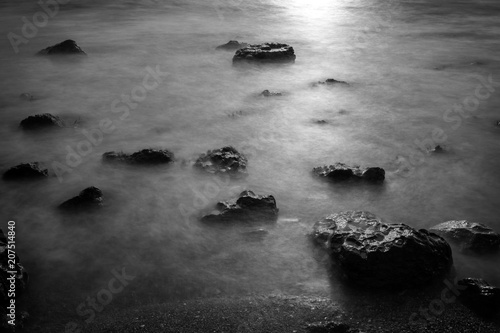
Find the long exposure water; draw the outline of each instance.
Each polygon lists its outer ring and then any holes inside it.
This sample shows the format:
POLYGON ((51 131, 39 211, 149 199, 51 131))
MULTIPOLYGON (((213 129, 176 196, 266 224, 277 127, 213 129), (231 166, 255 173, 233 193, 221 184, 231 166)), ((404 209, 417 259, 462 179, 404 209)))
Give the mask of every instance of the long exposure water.
MULTIPOLYGON (((231 1, 174 0, 108 1, 74 0, 60 6, 58 13, 14 50, 7 36, 11 32, 22 36, 23 16, 30 20, 41 9, 36 1, 0 1, 0 65, 2 76, 0 83, 0 166, 3 171, 22 162, 40 161, 50 168, 51 178, 33 183, 1 182, 0 200, 2 229, 8 220, 17 221, 17 252, 31 276, 30 296, 38 301, 37 317, 64 324, 83 300, 106 287, 114 269, 125 267, 137 276, 115 306, 124 306, 177 299, 229 294, 282 292, 300 294, 329 294, 333 299, 342 297, 338 286, 331 284, 325 266, 317 262, 308 235, 314 222, 328 214, 345 210, 369 210, 386 220, 424 229, 448 220, 463 219, 485 223, 500 232, 500 158, 498 154, 500 130, 495 124, 500 118, 500 5, 494 1, 375 1, 347 0, 325 1, 279 0, 231 1), (246 188, 275 196, 281 213, 276 224, 263 226, 269 233, 259 240, 247 236, 255 227, 243 225, 223 229, 199 223, 196 218, 220 200, 230 199, 246 188), (297 56, 295 64, 279 66, 232 67, 232 52, 214 50, 231 39, 252 43, 275 41, 293 45, 297 56), (194 173, 190 165, 200 153, 230 144, 249 157, 247 179, 236 181, 194 173), (385 183, 377 186, 328 184, 311 176, 312 167, 336 162, 382 167, 387 171, 385 183), (108 151, 134 152, 148 147, 172 150, 179 162, 167 167, 138 167, 102 164, 101 154, 108 151), (64 216, 55 207, 91 184, 104 191, 105 207, 99 212, 64 216), (67 39, 74 39, 89 56, 79 61, 61 61, 33 56, 37 51, 67 39), (68 126, 61 129, 27 134, 17 126, 28 115, 47 112, 60 116, 68 126), (149 67, 161 71, 160 83, 131 105, 119 101, 141 85, 149 67), (331 78, 347 81, 352 85, 311 88, 310 83, 331 78), (257 96, 265 89, 285 92, 284 96, 272 98, 257 96), (103 121, 112 127, 101 139, 96 133, 103 121), (447 150, 441 154, 424 151, 439 144, 447 150), (32 101, 20 100, 19 95, 28 92, 36 98, 32 101), (56 176, 54 161, 67 167, 56 176), (88 133, 94 133, 94 144, 88 144, 88 133)), ((500 284, 499 256, 482 259, 453 253, 458 276, 479 275, 494 284, 500 284)))

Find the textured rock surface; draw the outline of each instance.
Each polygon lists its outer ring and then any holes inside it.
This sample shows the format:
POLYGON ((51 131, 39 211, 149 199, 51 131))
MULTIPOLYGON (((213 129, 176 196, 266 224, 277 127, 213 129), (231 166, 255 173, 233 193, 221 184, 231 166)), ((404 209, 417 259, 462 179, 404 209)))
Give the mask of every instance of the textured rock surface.
POLYGON ((66 40, 58 44, 51 46, 48 47, 38 52, 37 55, 86 55, 86 53, 78 46, 74 40, 66 40))
POLYGON ((372 182, 382 182, 385 178, 385 170, 381 168, 377 167, 370 167, 362 169, 358 166, 352 166, 352 167, 342 163, 336 163, 336 164, 327 166, 323 166, 317 167, 313 169, 313 173, 318 176, 327 178, 333 181, 358 180, 364 180, 372 182))
POLYGON ((312 84, 313 88, 314 87, 325 85, 327 86, 336 85, 350 85, 346 82, 344 81, 340 81, 331 78, 324 81, 319 81, 312 84))
POLYGON ((431 231, 443 237, 449 241, 455 243, 461 247, 462 251, 487 252, 493 252, 499 250, 500 246, 500 234, 488 227, 482 224, 474 222, 470 222, 465 220, 454 220, 439 224, 429 229, 431 231))
POLYGON ((101 190, 95 187, 91 186, 81 191, 78 196, 72 198, 62 203, 58 208, 65 210, 70 210, 68 211, 75 210, 90 209, 99 207, 103 205, 103 194, 101 190))
POLYGON ((241 43, 235 40, 232 40, 227 43, 222 45, 217 46, 216 49, 221 50, 225 50, 232 51, 240 49, 248 46, 250 44, 242 42, 241 43))
POLYGON ((37 179, 44 178, 48 176, 48 169, 43 169, 38 162, 34 162, 30 163, 26 163, 20 164, 9 169, 3 174, 3 180, 16 180, 37 179))
POLYGON ((275 221, 278 215, 279 210, 276 205, 276 199, 271 195, 266 196, 256 195, 253 191, 247 190, 241 193, 237 199, 223 202, 219 202, 216 206, 216 211, 202 217, 202 221, 217 221, 221 222, 244 221, 275 221))
POLYGON ((35 130, 43 128, 52 127, 63 127, 63 123, 59 117, 53 115, 48 113, 40 114, 30 116, 26 118, 20 122, 20 127, 26 130, 35 130))
POLYGON ((233 58, 233 63, 244 62, 258 62, 265 63, 269 62, 274 63, 278 62, 282 63, 287 62, 294 62, 296 58, 293 47, 286 44, 276 43, 265 43, 263 44, 253 44, 241 49, 237 50, 233 58))
POLYGON ((247 163, 247 159, 244 155, 240 153, 234 148, 230 146, 227 146, 222 148, 209 151, 205 154, 202 154, 196 161, 194 165, 197 168, 213 174, 228 174, 234 176, 245 176, 247 173, 246 169, 247 163))
POLYGON ((103 154, 103 159, 107 161, 116 161, 129 163, 136 164, 159 164, 170 163, 174 161, 174 154, 168 150, 146 149, 142 150, 132 154, 127 154, 120 152, 107 152, 103 154))
POLYGON ((461 291, 460 298, 463 302, 479 314, 490 317, 494 316, 500 312, 500 289, 492 286, 484 280, 479 278, 466 278, 458 281, 458 285, 465 289, 461 291))
POLYGON ((377 287, 410 287, 424 284, 448 271, 452 263, 451 247, 444 239, 425 230, 416 230, 404 224, 385 224, 374 215, 368 212, 358 211, 348 211, 330 215, 314 225, 313 236, 316 242, 324 246, 330 253, 333 259, 337 261, 345 274, 351 281, 361 285, 377 287))

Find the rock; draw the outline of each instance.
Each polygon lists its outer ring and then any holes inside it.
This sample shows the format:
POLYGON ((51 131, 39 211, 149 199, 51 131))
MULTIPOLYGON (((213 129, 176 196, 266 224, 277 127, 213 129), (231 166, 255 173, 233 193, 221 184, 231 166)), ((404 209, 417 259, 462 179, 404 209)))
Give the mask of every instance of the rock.
POLYGON ((500 310, 500 289, 492 286, 484 280, 479 278, 466 278, 461 280, 457 283, 460 289, 463 289, 460 294, 460 300, 479 314, 488 317, 495 317, 500 310))
POLYGON ((222 148, 209 151, 205 154, 201 154, 194 164, 195 167, 213 174, 228 174, 232 176, 244 176, 248 173, 246 169, 247 163, 247 158, 230 145, 222 148))
POLYGON ((222 45, 217 46, 216 49, 221 50, 233 51, 236 50, 246 47, 250 44, 242 42, 241 43, 235 40, 231 40, 227 43, 222 45))
POLYGON ((442 146, 438 145, 436 146, 432 149, 431 148, 431 152, 438 153, 446 152, 445 151, 445 150, 442 146))
POLYGON ((277 218, 279 209, 277 208, 275 198, 271 195, 266 196, 256 195, 253 191, 247 190, 241 193, 237 199, 223 202, 219 202, 216 206, 216 211, 202 217, 202 221, 207 222, 222 222, 245 221, 255 221, 268 222, 275 221, 277 218))
POLYGON ((323 119, 317 119, 312 121, 317 124, 322 125, 328 124, 328 121, 323 119))
POLYGON ((282 93, 278 92, 272 92, 268 90, 264 90, 260 95, 260 96, 269 97, 278 96, 282 96, 282 93))
POLYGON ((500 126, 500 121, 497 121, 496 125, 499 126, 500 126))
POLYGON ((312 236, 315 241, 327 249, 333 259, 338 262, 344 274, 351 281, 362 286, 388 288, 393 287, 407 288, 425 284, 448 271, 452 263, 452 253, 449 244, 442 238, 424 229, 416 230, 404 224, 386 224, 369 212, 359 211, 347 211, 331 215, 315 223, 312 236))
POLYGON ((482 224, 474 222, 470 222, 465 220, 454 220, 442 223, 430 228, 430 231, 439 235, 446 239, 450 242, 455 243, 460 246, 462 251, 469 251, 481 253, 488 252, 493 252, 499 250, 500 246, 500 234, 488 227, 482 224))
POLYGON ((22 100, 28 101, 32 101, 34 100, 34 96, 32 94, 28 93, 24 93, 20 94, 19 98, 22 100))
POLYGON ((63 123, 59 117, 53 115, 48 113, 42 114, 37 114, 26 118, 20 122, 20 127, 25 130, 36 130, 44 128, 53 127, 64 127, 63 123))
POLYGON ((107 161, 116 161, 129 163, 134 164, 148 164, 146 165, 159 164, 170 163, 174 161, 174 154, 168 150, 146 149, 142 150, 132 154, 127 154, 120 152, 107 152, 103 154, 103 159, 107 161))
POLYGON ((331 321, 321 321, 319 322, 315 322, 307 325, 307 332, 312 333, 360 333, 359 329, 353 329, 349 327, 349 325, 343 323, 339 323, 331 321))
POLYGON ((325 81, 319 81, 315 83, 312 84, 313 87, 316 87, 322 85, 332 86, 333 85, 350 85, 346 82, 344 81, 341 81, 333 79, 330 78, 325 81))
POLYGON ((9 169, 3 174, 3 180, 16 180, 39 179, 48 177, 48 169, 42 168, 39 162, 32 162, 30 163, 26 163, 20 164, 9 169))
POLYGON ((86 53, 78 46, 74 40, 66 40, 58 44, 48 47, 38 52, 37 55, 86 55, 86 53))
POLYGON ((84 209, 90 209, 100 207, 103 205, 103 194, 101 190, 95 187, 91 186, 81 191, 78 196, 72 198, 62 203, 58 208, 69 211, 72 210, 76 211, 84 209))
POLYGON ((381 168, 377 167, 370 167, 362 169, 358 166, 354 166, 352 167, 342 163, 337 163, 333 165, 317 167, 313 169, 313 173, 318 176, 327 178, 333 181, 359 180, 363 180, 371 182, 382 182, 385 178, 385 170, 381 168))
POLYGON ((266 43, 262 44, 253 44, 238 50, 236 52, 233 58, 233 63, 246 62, 273 63, 279 63, 294 62, 296 58, 293 47, 286 44, 276 43, 266 43))

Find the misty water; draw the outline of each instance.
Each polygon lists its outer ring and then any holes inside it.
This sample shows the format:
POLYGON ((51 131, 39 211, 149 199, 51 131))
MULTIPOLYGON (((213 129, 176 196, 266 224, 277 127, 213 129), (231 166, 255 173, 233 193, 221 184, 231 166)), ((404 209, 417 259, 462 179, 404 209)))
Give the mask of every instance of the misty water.
MULTIPOLYGON (((500 84, 481 89, 481 93, 491 92, 470 111, 449 113, 454 106, 473 100, 478 86, 491 79, 500 83, 500 5, 493 1, 280 1, 274 0, 238 1, 70 1, 15 53, 7 37, 9 31, 21 35, 22 17, 30 18, 41 9, 35 1, 0 1, 1 36, 0 63, 2 78, 0 85, 0 166, 3 171, 22 162, 40 161, 50 168, 51 178, 33 183, 2 182, 0 191, 1 227, 9 220, 17 221, 17 252, 31 276, 30 297, 35 300, 38 320, 63 323, 75 317, 76 306, 108 285, 113 269, 125 268, 137 277, 110 306, 123 307, 196 297, 258 293, 320 294, 339 300, 346 296, 332 279, 307 236, 315 222, 326 215, 346 210, 367 210, 390 222, 405 223, 416 228, 427 228, 447 220, 464 219, 484 223, 500 232, 500 158, 498 154, 500 135, 500 84), (197 218, 220 200, 230 199, 245 189, 275 196, 281 214, 275 224, 221 228, 199 223, 197 218), (232 52, 214 50, 216 46, 233 39, 251 43, 275 41, 293 45, 297 56, 295 64, 242 67, 232 67, 232 52), (193 172, 191 165, 200 153, 231 144, 249 158, 247 179, 233 180, 193 172), (385 168, 387 177, 383 185, 331 184, 312 177, 312 167, 338 162, 385 168), (148 147, 173 151, 178 161, 172 166, 144 167, 103 164, 100 156, 107 151, 133 152, 148 147), (76 215, 61 214, 56 206, 92 184, 104 192, 105 207, 101 211, 76 215), (163 80, 127 113, 117 111, 113 102, 142 84, 148 68, 164 71, 163 80), (33 56, 37 51, 67 39, 74 39, 89 56, 79 61, 62 61, 33 56), (28 115, 48 112, 62 117, 67 128, 25 134, 17 125, 28 115), (84 131, 95 133, 102 121, 111 120, 113 129, 89 147, 84 131), (351 85, 311 88, 311 83, 329 78, 346 81, 351 85), (428 150, 438 144, 447 150, 442 154, 426 152, 414 142, 426 140, 428 150), (67 165, 68 150, 87 149, 71 167, 67 165), (272 98, 257 96, 265 89, 284 92, 284 96, 272 98), (52 166, 55 161, 69 167, 57 177, 52 166), (259 239, 247 234, 259 227, 269 232, 259 239), (435 143, 432 134, 437 129, 446 139, 435 143), (26 92, 36 97, 33 101, 20 100, 19 95, 26 92)), ((493 284, 500 284, 499 257, 471 257, 454 252, 455 268, 459 277, 481 276, 493 284)))

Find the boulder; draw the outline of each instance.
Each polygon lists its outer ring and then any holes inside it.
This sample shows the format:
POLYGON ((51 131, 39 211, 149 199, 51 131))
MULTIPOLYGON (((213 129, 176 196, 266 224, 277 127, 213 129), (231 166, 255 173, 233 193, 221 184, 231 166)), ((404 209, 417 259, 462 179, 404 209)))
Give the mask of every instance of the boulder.
POLYGON ((423 229, 419 230, 414 229, 404 224, 386 224, 374 215, 368 212, 360 211, 346 211, 328 216, 314 224, 313 239, 327 250, 334 261, 338 263, 344 274, 351 281, 362 286, 388 288, 407 288, 425 284, 447 272, 452 264, 452 253, 449 244, 441 237, 423 229))
POLYGON ((461 280, 457 283, 460 289, 461 289, 460 296, 461 301, 479 314, 488 317, 496 317, 500 310, 500 289, 492 286, 484 280, 479 278, 466 278, 461 280))
POLYGON ((339 85, 348 85, 350 84, 344 81, 340 81, 331 78, 324 81, 319 81, 312 84, 313 87, 315 87, 324 85, 328 86, 339 85))
POLYGON ((351 328, 349 325, 343 323, 339 323, 332 321, 322 321, 318 322, 311 323, 307 325, 307 332, 310 333, 360 333, 360 330, 351 328))
POLYGON ((252 221, 269 222, 276 221, 279 209, 277 208, 275 198, 271 195, 263 196, 255 194, 253 191, 247 190, 241 193, 237 199, 217 203, 216 210, 209 214, 202 217, 202 221, 207 222, 222 222, 245 221, 252 221))
POLYGON ((141 150, 132 154, 127 154, 120 152, 107 152, 103 154, 103 160, 108 161, 113 161, 124 162, 134 164, 141 164, 145 165, 160 164, 170 163, 174 161, 174 154, 168 150, 146 149, 141 150))
POLYGON ((370 167, 362 169, 358 166, 349 166, 343 163, 336 163, 336 164, 327 166, 323 166, 317 167, 313 169, 313 173, 318 176, 327 178, 333 181, 359 180, 363 180, 371 182, 382 182, 385 178, 385 170, 381 168, 377 167, 370 167))
POLYGON ((260 95, 260 96, 269 97, 277 96, 281 96, 284 95, 280 92, 275 92, 267 90, 264 90, 260 95))
POLYGON ((48 169, 42 168, 39 162, 32 162, 30 163, 26 163, 20 164, 9 169, 3 174, 3 180, 16 180, 39 179, 48 177, 48 169))
POLYGON ((28 117, 24 119, 20 122, 20 127, 25 130, 36 130, 44 128, 53 127, 63 127, 63 123, 59 117, 53 115, 48 113, 38 114, 28 117))
POLYGON ((234 51, 248 46, 250 44, 242 42, 241 43, 235 40, 232 40, 227 43, 222 45, 217 46, 216 49, 221 50, 234 51))
POLYGON ((103 194, 101 190, 95 187, 91 186, 81 191, 78 196, 72 198, 62 203, 59 207, 60 209, 68 211, 76 211, 101 207, 103 204, 103 194))
POLYGON ((86 53, 78 46, 74 40, 66 40, 58 44, 51 46, 48 47, 38 52, 37 55, 86 55, 86 53))
POLYGON ((233 63, 246 62, 271 63, 281 63, 294 62, 296 58, 293 47, 286 44, 276 43, 266 43, 262 44, 253 44, 238 50, 236 52, 233 58, 233 63))
POLYGON ((488 252, 493 252, 499 250, 500 246, 500 234, 488 227, 482 224, 474 222, 470 222, 465 220, 453 220, 439 224, 429 229, 430 231, 439 235, 451 242, 456 244, 465 252, 469 251, 481 253, 488 252))
POLYGON ((235 177, 247 175, 246 165, 247 167, 247 158, 230 145, 222 148, 209 151, 205 154, 201 154, 194 165, 197 168, 212 174, 228 174, 235 177))

